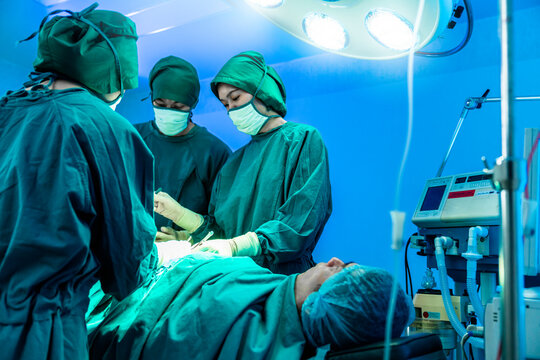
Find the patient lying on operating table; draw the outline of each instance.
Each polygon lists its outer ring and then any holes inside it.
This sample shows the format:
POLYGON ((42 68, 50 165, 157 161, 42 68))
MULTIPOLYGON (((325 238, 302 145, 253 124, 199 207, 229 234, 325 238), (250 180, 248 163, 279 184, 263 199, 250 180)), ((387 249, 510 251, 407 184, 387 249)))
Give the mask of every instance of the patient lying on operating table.
MULTIPOLYGON (((196 253, 183 258, 169 268, 162 267, 150 281, 119 303, 94 287, 87 319, 90 354, 92 359, 284 359, 300 359, 307 346, 321 347, 328 344, 335 350, 383 339, 386 315, 393 277, 385 270, 354 264, 347 265, 335 257, 327 263, 321 263, 302 274, 287 276, 273 273, 257 265, 248 257, 223 258, 209 253, 196 253)), ((399 336, 412 319, 412 303, 400 288, 393 323, 393 336, 399 336)))

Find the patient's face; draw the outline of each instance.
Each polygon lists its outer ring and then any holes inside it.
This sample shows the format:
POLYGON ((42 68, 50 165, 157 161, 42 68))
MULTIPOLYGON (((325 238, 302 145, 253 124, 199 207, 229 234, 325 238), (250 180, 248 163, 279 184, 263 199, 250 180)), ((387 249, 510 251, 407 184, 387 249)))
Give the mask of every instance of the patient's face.
POLYGON ((300 311, 303 303, 308 296, 312 293, 319 290, 319 289, 324 282, 333 275, 338 273, 346 267, 356 265, 356 263, 351 263, 347 264, 335 257, 326 263, 318 263, 316 266, 297 276, 295 284, 295 297, 298 310, 300 311))

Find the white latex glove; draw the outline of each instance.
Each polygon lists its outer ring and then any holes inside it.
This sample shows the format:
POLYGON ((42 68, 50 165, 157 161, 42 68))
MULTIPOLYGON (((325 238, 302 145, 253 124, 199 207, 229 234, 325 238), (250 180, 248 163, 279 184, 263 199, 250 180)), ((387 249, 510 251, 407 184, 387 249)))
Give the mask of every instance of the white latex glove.
POLYGON ((181 240, 187 240, 189 239, 189 235, 187 231, 182 230, 178 231, 170 227, 161 227, 160 231, 157 232, 156 237, 156 241, 160 241, 181 240))
POLYGON ((229 257, 233 256, 231 247, 230 242, 232 240, 226 239, 217 239, 215 240, 209 240, 202 243, 195 244, 193 247, 193 251, 195 252, 199 251, 215 253, 220 255, 224 257, 229 257))
POLYGON ((193 251, 206 251, 216 253, 224 257, 239 256, 258 256, 261 252, 260 243, 257 236, 254 232, 249 232, 245 234, 231 239, 209 240, 199 245, 197 244, 193 247, 193 251))
POLYGON ((187 241, 179 241, 174 240, 170 241, 159 242, 155 243, 158 251, 158 266, 168 266, 175 262, 179 259, 187 255, 191 254, 191 244, 187 241))
POLYGON ((164 192, 160 192, 154 195, 154 211, 159 214, 171 220, 176 224, 191 233, 197 230, 198 228, 203 222, 202 216, 182 206, 168 194, 164 192))

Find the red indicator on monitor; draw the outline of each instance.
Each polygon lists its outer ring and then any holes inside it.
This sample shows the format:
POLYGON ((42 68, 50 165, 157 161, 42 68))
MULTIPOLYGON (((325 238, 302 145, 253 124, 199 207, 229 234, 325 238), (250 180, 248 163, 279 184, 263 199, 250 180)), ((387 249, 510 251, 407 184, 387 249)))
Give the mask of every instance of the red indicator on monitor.
POLYGON ((464 191, 460 191, 450 192, 448 195, 448 199, 457 198, 471 197, 474 196, 475 192, 475 190, 468 190, 464 191))

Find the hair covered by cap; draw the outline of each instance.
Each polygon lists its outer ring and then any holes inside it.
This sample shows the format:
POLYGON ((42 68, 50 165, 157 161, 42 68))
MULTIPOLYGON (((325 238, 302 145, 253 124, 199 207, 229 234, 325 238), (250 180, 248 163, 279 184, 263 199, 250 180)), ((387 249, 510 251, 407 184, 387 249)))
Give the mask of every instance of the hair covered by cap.
MULTIPOLYGON (((329 344, 336 348, 345 348, 365 343, 379 341, 384 338, 387 311, 389 307, 393 279, 392 275, 385 270, 377 268, 359 265, 355 265, 346 268, 323 283, 319 291, 310 294, 302 306, 301 317, 304 333, 311 344, 317 347, 329 344)), ((392 326, 392 337, 399 336, 407 325, 414 319, 414 310, 410 298, 406 296, 402 289, 399 289, 392 326)))
POLYGON ((219 98, 217 87, 219 83, 223 83, 232 85, 249 93, 254 96, 260 84, 260 88, 256 95, 267 107, 269 107, 281 116, 285 116, 287 112, 285 87, 282 80, 275 70, 271 67, 266 65, 264 58, 260 53, 253 51, 247 51, 234 56, 223 66, 211 83, 211 88, 214 94, 219 98))
MULTIPOLYGON (((121 89, 120 77, 117 71, 115 56, 107 41, 90 25, 72 16, 55 16, 43 26, 39 33, 37 57, 34 62, 34 67, 37 71, 46 72, 53 72, 67 77, 100 94, 106 94, 115 92, 121 89)), ((137 37, 135 23, 118 12, 102 10, 95 10, 85 15, 85 19, 93 23, 107 36, 114 46, 119 58, 122 75, 123 89, 137 88, 138 84, 137 37)))
POLYGON ((154 66, 149 75, 149 83, 152 93, 152 100, 160 98, 173 100, 189 106, 190 108, 194 108, 198 102, 200 90, 200 83, 196 69, 186 60, 173 56, 168 56, 158 61, 154 66))

